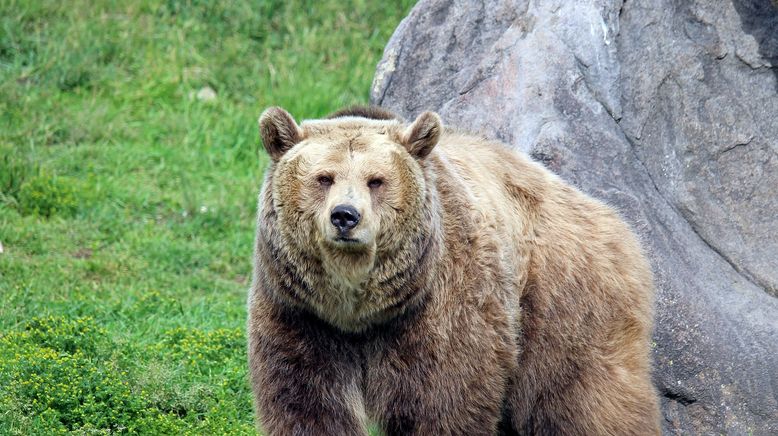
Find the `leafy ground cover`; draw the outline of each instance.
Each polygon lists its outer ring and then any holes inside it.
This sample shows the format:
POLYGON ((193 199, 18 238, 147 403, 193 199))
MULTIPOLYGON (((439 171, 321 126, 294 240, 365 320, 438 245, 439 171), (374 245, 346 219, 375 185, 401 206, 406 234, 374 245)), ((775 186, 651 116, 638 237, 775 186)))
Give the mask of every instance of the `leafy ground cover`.
POLYGON ((267 160, 259 144, 255 120, 264 107, 280 104, 299 118, 315 118, 347 104, 366 101, 374 67, 392 31, 413 4, 408 0, 231 1, 88 1, 0 0, 0 351, 0 434, 111 433, 178 434, 252 434, 254 429, 245 358, 245 299, 250 273, 256 197, 267 160))

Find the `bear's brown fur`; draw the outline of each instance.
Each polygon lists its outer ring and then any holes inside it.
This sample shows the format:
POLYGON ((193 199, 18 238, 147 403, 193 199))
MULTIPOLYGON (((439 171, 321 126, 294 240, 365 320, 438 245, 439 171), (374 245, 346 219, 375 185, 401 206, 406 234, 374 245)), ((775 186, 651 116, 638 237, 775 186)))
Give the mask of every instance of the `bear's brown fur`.
POLYGON ((572 188, 543 167, 499 144, 442 128, 439 117, 427 111, 408 126, 387 111, 346 110, 332 119, 303 122, 300 126, 282 109, 270 108, 259 119, 263 142, 273 162, 267 171, 259 202, 254 276, 249 298, 249 362, 256 409, 264 430, 270 435, 366 435, 366 423, 373 420, 386 434, 455 435, 496 434, 642 435, 659 433, 658 401, 650 376, 649 340, 652 328, 653 278, 635 236, 612 209, 572 188), (335 206, 353 207, 352 222, 336 221, 335 206))

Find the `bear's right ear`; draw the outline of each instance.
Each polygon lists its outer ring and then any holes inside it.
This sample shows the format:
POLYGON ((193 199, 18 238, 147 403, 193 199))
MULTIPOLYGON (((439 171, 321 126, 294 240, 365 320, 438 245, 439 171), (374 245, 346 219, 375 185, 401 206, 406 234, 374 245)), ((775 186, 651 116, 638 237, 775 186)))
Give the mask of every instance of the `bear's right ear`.
POLYGON ((282 157, 285 152, 301 141, 302 137, 302 132, 298 125, 290 114, 280 107, 272 107, 265 110, 259 118, 259 125, 261 138, 266 151, 273 161, 276 162, 282 157))

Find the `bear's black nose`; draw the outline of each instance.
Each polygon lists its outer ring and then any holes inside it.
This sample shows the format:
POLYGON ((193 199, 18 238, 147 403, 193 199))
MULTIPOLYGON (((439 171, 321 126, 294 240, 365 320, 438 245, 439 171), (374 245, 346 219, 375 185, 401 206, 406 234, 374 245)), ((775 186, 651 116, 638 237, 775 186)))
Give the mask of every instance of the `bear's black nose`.
POLYGON ((331 222, 338 230, 342 234, 356 227, 360 219, 360 214, 353 206, 347 205, 338 205, 331 211, 331 222))

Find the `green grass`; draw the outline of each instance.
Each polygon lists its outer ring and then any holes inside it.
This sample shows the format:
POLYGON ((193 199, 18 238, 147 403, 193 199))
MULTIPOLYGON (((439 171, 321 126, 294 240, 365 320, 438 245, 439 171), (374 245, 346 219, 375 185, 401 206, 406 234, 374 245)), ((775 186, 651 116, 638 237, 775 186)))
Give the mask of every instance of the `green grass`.
POLYGON ((245 356, 245 300, 250 274, 256 198, 267 159, 259 142, 255 120, 266 106, 281 105, 298 118, 316 118, 349 103, 366 102, 374 68, 391 33, 413 1, 232 1, 90 1, 0 0, 0 240, 5 250, 0 256, 0 434, 104 433, 187 434, 249 434, 255 432, 245 356), (215 101, 198 100, 196 93, 207 86, 216 91, 215 101))

